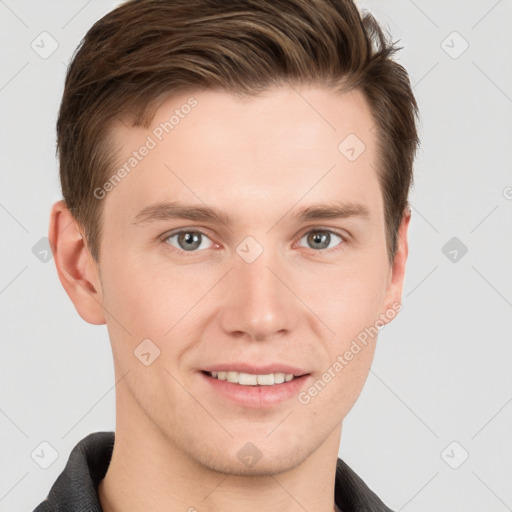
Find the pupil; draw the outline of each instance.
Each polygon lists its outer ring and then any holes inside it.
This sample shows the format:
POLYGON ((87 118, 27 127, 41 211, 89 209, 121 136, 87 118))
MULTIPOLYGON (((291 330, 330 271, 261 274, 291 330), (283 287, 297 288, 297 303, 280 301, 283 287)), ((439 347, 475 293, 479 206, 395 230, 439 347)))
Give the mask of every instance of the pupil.
POLYGON ((313 248, 320 248, 325 248, 329 246, 330 239, 330 235, 329 233, 321 232, 315 232, 310 235, 310 240, 309 240, 312 244, 313 245, 317 245, 317 246, 313 248), (318 245, 316 244, 320 244, 320 247, 318 247, 318 245))
POLYGON ((183 248, 186 250, 190 250, 195 249, 200 246, 200 236, 198 233, 188 232, 189 233, 185 233, 180 236, 180 245, 182 245, 182 242, 185 242, 183 248))

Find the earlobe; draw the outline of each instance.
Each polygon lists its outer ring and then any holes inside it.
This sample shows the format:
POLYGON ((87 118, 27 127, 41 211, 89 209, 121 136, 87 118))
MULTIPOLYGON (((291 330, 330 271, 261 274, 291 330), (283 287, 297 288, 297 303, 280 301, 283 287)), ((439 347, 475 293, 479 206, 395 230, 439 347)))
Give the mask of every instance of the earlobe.
POLYGON ((98 266, 92 258, 76 221, 63 200, 54 203, 51 211, 48 235, 60 281, 74 305, 79 315, 89 323, 99 325, 106 323, 102 304, 103 300, 98 266))

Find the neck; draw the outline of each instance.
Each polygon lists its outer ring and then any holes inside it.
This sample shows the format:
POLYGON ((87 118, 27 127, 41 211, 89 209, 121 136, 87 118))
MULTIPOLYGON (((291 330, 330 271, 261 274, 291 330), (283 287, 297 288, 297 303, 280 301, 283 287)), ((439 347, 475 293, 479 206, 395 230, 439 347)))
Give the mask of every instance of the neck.
POLYGON ((171 510, 181 510, 189 512, 214 512, 226 510, 233 512, 251 511, 256 512, 277 509, 283 512, 301 512, 305 510, 327 512, 335 511, 334 498, 335 473, 341 430, 340 424, 316 450, 297 465, 283 472, 261 476, 240 476, 213 471, 197 460, 193 460, 152 424, 141 410, 124 404, 118 408, 116 435, 112 457, 106 476, 99 484, 98 492, 103 512, 129 512, 141 510, 148 512, 160 512, 171 510), (122 411, 129 412, 124 418, 122 411))

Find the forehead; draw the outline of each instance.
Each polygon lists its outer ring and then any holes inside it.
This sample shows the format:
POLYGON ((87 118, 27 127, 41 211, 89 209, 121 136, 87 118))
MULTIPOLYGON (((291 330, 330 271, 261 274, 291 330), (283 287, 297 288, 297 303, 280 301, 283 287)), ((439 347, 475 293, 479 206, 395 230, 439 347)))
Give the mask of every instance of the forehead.
POLYGON ((116 205, 132 217, 142 208, 158 201, 175 200, 227 207, 254 205, 274 209, 276 203, 290 206, 304 198, 315 202, 333 199, 354 199, 380 208, 380 193, 376 172, 376 145, 373 119, 365 98, 359 91, 341 93, 321 87, 287 85, 270 89, 257 96, 241 98, 224 91, 210 90, 181 93, 170 98, 159 108, 148 128, 118 125, 112 130, 117 149, 117 169, 125 168, 124 176, 107 196, 108 202, 116 205))

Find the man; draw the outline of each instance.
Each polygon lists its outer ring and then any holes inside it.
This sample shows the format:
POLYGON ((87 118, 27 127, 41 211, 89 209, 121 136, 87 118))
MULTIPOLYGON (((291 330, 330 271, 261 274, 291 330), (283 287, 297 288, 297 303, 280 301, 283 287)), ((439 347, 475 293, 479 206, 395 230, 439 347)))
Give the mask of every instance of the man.
POLYGON ((343 420, 355 402, 370 370, 379 328, 398 314, 407 257, 408 196, 417 141, 416 125, 417 108, 406 71, 390 58, 395 50, 370 14, 362 18, 350 0, 131 0, 120 6, 91 27, 69 68, 57 126, 63 199, 52 208, 49 235, 60 280, 82 318, 92 324, 107 324, 113 352, 116 378, 116 433, 91 433, 76 446, 62 474, 37 512, 56 510, 124 511, 315 511, 390 510, 338 456, 343 420))

